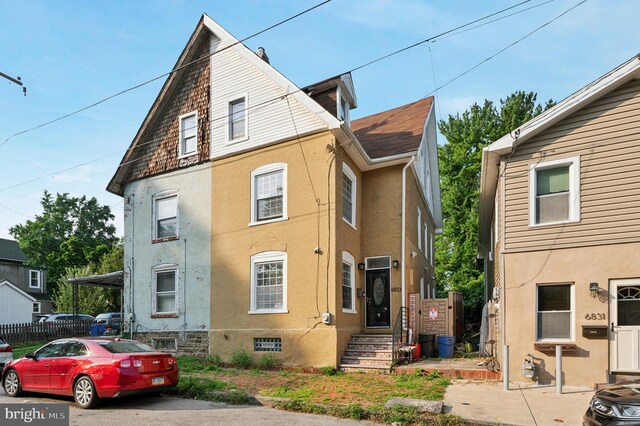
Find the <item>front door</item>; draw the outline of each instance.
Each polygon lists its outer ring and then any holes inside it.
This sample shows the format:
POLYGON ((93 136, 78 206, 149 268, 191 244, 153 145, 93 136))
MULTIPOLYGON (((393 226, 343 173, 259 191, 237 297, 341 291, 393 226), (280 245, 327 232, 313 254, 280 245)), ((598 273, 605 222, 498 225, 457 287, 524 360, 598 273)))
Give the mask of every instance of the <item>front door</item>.
POLYGON ((610 336, 611 372, 623 372, 640 373, 640 280, 613 280, 610 286, 610 336))
POLYGON ((390 269, 366 270, 366 328, 389 328, 391 324, 390 293, 390 269))

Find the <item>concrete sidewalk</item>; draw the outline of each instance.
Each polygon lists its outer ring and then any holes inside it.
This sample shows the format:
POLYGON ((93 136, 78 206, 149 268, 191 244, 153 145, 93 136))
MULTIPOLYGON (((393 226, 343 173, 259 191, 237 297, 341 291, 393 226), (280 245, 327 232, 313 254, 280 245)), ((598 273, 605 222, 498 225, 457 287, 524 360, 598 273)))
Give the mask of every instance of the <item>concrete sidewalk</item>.
POLYGON ((582 417, 586 410, 589 402, 595 391, 588 388, 564 387, 562 395, 557 395, 555 386, 536 386, 521 384, 522 388, 511 382, 509 391, 504 391, 502 382, 480 382, 455 380, 447 389, 443 402, 445 406, 444 410, 467 420, 488 424, 527 426, 560 425, 573 426, 582 424, 582 417))

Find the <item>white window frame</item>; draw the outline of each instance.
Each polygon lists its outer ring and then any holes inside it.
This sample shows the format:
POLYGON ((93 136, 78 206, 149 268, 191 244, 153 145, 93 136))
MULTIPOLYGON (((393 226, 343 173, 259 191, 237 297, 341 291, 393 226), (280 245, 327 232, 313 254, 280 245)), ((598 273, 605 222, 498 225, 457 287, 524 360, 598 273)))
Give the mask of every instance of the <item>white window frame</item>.
POLYGON ((529 166, 529 223, 530 227, 536 227, 575 222, 580 221, 580 157, 577 156, 568 158, 550 161, 543 161, 529 166), (536 203, 537 181, 537 171, 561 167, 569 165, 569 216, 567 220, 550 222, 536 223, 536 203))
POLYGON ((425 256, 428 261, 431 257, 430 253, 429 236, 430 235, 428 225, 427 223, 424 223, 424 246, 425 256))
POLYGON ((432 267, 434 264, 434 259, 435 255, 434 248, 434 234, 433 232, 429 232, 429 243, 430 263, 432 267))
POLYGON ((178 116, 179 124, 179 131, 178 158, 184 158, 199 154, 198 153, 198 111, 193 111, 182 115, 178 116), (195 151, 185 152, 184 137, 183 120, 189 117, 194 115, 196 125, 195 128, 195 151))
POLYGON ((38 289, 42 287, 42 271, 33 269, 29 269, 29 288, 38 289), (37 285, 35 286, 32 285, 32 274, 35 273, 37 278, 37 285))
MULTIPOLYGON (((178 316, 179 312, 179 294, 180 272, 177 264, 160 264, 162 265, 157 265, 152 268, 152 315, 173 315, 178 316), (173 291, 175 299, 175 307, 174 311, 166 312, 159 312, 157 306, 157 297, 158 293, 157 288, 157 274, 165 272, 171 272, 172 270, 175 274, 175 286, 173 291)), ((160 292, 164 294, 169 292, 160 292)))
POLYGON ((287 252, 277 251, 269 251, 256 254, 251 257, 251 265, 250 270, 251 276, 250 280, 251 284, 250 307, 249 314, 263 314, 288 313, 287 304, 287 252), (280 262, 280 260, 283 264, 282 304, 282 309, 256 309, 257 297, 256 264, 270 262, 280 262))
MULTIPOLYGON (((357 313, 356 306, 356 300, 355 296, 356 292, 355 273, 356 267, 355 258, 347 251, 342 251, 342 263, 349 265, 351 268, 350 282, 351 292, 351 304, 352 308, 348 309, 343 307, 342 311, 346 313, 355 314, 357 313)), ((340 269, 341 275, 341 285, 340 290, 344 286, 342 280, 342 268, 340 269)))
MULTIPOLYGON (((347 178, 351 180, 352 184, 351 203, 352 201, 351 212, 351 216, 352 220, 351 222, 346 219, 344 215, 344 206, 343 204, 342 219, 353 228, 357 230, 356 224, 357 202, 357 181, 356 176, 352 169, 347 164, 343 162, 342 165, 342 173, 347 176, 347 178)), ((343 186, 341 194, 343 197, 344 191, 343 186)))
POLYGON ((41 302, 33 302, 32 313, 35 314, 40 314, 41 312, 41 302))
POLYGON ((256 169, 251 172, 251 220, 248 226, 253 226, 288 220, 288 182, 287 163, 274 163, 262 166, 256 169), (256 178, 261 175, 275 172, 277 171, 282 171, 283 193, 283 197, 282 216, 277 218, 258 220, 257 203, 257 198, 256 178))
POLYGON ((422 231, 422 213, 420 208, 418 206, 417 213, 417 235, 418 247, 419 251, 423 252, 422 231))
MULTIPOLYGON (((558 342, 566 343, 567 342, 575 342, 575 283, 560 282, 558 283, 547 283, 537 284, 535 288, 535 326, 534 330, 535 342, 539 343, 558 342), (539 299, 538 289, 545 286, 570 286, 570 307, 571 311, 570 320, 570 338, 539 338, 538 333, 538 329, 539 299)), ((544 312, 550 312, 549 310, 544 312)))
POLYGON ((245 141, 249 139, 249 113, 249 106, 248 108, 249 102, 248 95, 249 94, 246 93, 233 97, 226 102, 227 107, 226 133, 225 140, 227 145, 233 144, 245 141), (244 123, 245 127, 244 132, 244 136, 232 139, 231 137, 232 125, 231 127, 232 118, 231 109, 231 105, 243 99, 245 104, 244 115, 244 123))
POLYGON ((170 190, 166 191, 163 191, 156 194, 152 197, 152 241, 161 241, 178 239, 180 232, 179 202, 179 194, 177 190, 170 190), (157 224, 158 220, 158 210, 157 206, 158 202, 167 199, 175 197, 176 201, 176 235, 173 236, 161 237, 158 236, 158 228, 157 224))
POLYGON ((339 85, 337 89, 336 102, 336 115, 339 121, 344 121, 346 125, 350 125, 350 104, 347 98, 343 95, 343 91, 339 85), (346 107, 343 109, 341 103, 343 100, 346 107), (344 115, 340 114, 341 110, 344 111, 344 115))

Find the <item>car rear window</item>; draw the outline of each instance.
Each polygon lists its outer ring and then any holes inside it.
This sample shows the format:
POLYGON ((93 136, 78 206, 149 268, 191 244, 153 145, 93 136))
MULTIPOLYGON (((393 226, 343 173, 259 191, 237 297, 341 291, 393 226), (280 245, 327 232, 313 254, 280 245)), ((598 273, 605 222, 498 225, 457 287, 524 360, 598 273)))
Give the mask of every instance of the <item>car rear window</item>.
POLYGON ((106 349, 112 353, 125 353, 148 352, 154 352, 156 350, 144 344, 138 342, 128 341, 112 341, 110 342, 98 342, 106 349))
POLYGON ((0 344, 4 344, 7 342, 2 338, 0 336, 0 344))

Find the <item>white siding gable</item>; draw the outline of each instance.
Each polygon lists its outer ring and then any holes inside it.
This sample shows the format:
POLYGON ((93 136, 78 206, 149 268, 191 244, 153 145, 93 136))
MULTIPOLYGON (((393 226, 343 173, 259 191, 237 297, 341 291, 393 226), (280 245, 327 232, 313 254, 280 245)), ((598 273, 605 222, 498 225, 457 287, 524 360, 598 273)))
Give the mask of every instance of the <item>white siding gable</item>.
POLYGON ((421 188, 425 196, 429 210, 435 221, 435 225, 438 230, 442 226, 439 184, 439 180, 436 134, 436 124, 435 120, 434 109, 432 108, 428 116, 423 130, 421 142, 418 151, 416 160, 414 163, 416 174, 420 183, 421 188))
POLYGON ((33 303, 36 299, 22 291, 8 281, 0 281, 0 324, 7 324, 28 323, 32 322, 32 313, 33 303))

